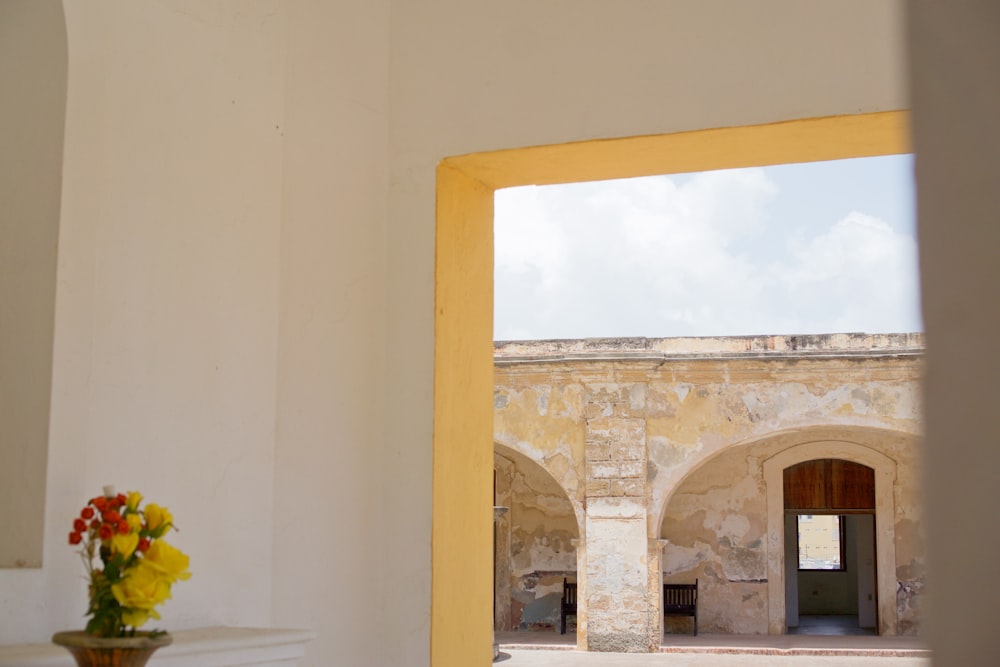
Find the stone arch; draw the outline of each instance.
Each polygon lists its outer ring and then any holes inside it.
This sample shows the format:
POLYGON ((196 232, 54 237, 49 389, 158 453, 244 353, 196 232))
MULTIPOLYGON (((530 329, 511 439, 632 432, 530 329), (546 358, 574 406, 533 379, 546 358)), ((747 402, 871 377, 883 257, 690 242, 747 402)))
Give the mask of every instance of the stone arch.
POLYGON ((579 531, 583 529, 585 510, 577 480, 576 470, 569 466, 560 471, 557 466, 551 465, 551 460, 523 451, 517 447, 494 440, 494 453, 499 454, 513 460, 536 466, 542 470, 569 500, 572 505, 579 531))
POLYGON ((719 457, 731 452, 735 448, 741 448, 773 443, 776 449, 783 449, 808 442, 823 441, 842 441, 854 442, 872 448, 871 443, 892 439, 908 441, 919 437, 918 433, 871 426, 836 426, 817 424, 809 426, 777 430, 715 448, 702 457, 685 462, 683 472, 675 478, 666 481, 669 487, 659 500, 655 493, 650 495, 650 501, 655 504, 649 508, 651 538, 659 537, 666 510, 678 489, 690 478, 719 457))
POLYGON ((563 577, 574 578, 580 570, 578 565, 582 547, 582 504, 568 493, 564 485, 547 465, 514 448, 494 442, 494 466, 497 502, 508 505, 511 509, 497 521, 495 584, 496 595, 495 628, 499 630, 539 627, 558 620, 558 601, 561 596, 563 577))
POLYGON ((786 626, 783 473, 786 468, 814 459, 833 458, 854 462, 867 466, 875 471, 875 519, 879 532, 876 550, 876 564, 878 600, 878 626, 880 635, 896 635, 897 613, 895 589, 896 555, 894 486, 896 478, 896 461, 868 446, 845 440, 818 440, 791 446, 763 461, 767 511, 768 634, 784 634, 786 626))
MULTIPOLYGON (((763 562, 760 577, 767 590, 766 631, 772 634, 784 634, 786 616, 785 599, 783 472, 785 468, 810 460, 822 458, 837 458, 866 465, 876 472, 876 523, 879 533, 876 555, 877 565, 878 617, 879 635, 895 635, 900 631, 896 589, 897 568, 896 557, 897 546, 895 524, 897 493, 911 493, 897 484, 899 451, 911 451, 917 434, 873 427, 819 426, 809 428, 781 431, 716 450, 693 465, 673 484, 657 509, 655 533, 665 548, 670 548, 664 526, 668 519, 669 508, 688 482, 722 457, 731 456, 737 451, 746 452, 745 463, 748 474, 756 474, 763 497, 757 501, 758 514, 763 513, 763 562)), ((908 480, 902 487, 912 484, 913 470, 907 470, 908 480)), ((664 572, 669 561, 669 552, 663 552, 664 572)), ((762 623, 759 631, 765 631, 762 623)))

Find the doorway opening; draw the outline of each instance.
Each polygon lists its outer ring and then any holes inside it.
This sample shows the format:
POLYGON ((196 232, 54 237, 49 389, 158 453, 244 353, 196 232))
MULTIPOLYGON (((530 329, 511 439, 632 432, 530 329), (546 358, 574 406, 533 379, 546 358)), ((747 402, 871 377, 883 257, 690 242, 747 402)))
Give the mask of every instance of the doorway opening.
MULTIPOLYGON (((438 165, 437 178, 435 296, 432 534, 431 541, 431 652, 433 665, 466 664, 489 649, 492 622, 490 604, 470 609, 469 598, 490 600, 492 560, 491 474, 488 442, 492 441, 493 349, 493 193, 497 189, 529 184, 546 184, 901 153, 910 151, 906 112, 889 112, 806 119, 755 126, 723 128, 471 154, 447 158, 438 165)), ((785 579, 777 561, 769 564, 769 632, 784 632, 784 596, 771 588, 785 579)), ((774 470, 778 478, 768 485, 768 526, 782 527, 781 471, 790 461, 774 470)), ((879 542, 879 590, 892 591, 893 583, 886 574, 895 555, 890 537, 879 542)), ((878 515, 882 529, 891 531, 892 495, 879 496, 878 515)), ((879 623, 895 629, 896 613, 880 595, 879 623)), ((781 530, 768 536, 778 545, 784 544, 781 530)), ((784 456, 776 455, 771 466, 785 462, 784 456)), ((882 487, 882 468, 875 466, 882 487)))
POLYGON ((875 588, 875 552, 876 536, 874 514, 801 514, 787 513, 786 518, 786 547, 797 546, 798 554, 792 553, 786 562, 796 565, 786 578, 787 633, 806 635, 877 635, 877 592, 875 588), (839 544, 812 545, 814 549, 834 550, 840 554, 839 563, 823 556, 804 555, 803 538, 817 537, 809 532, 814 526, 819 535, 834 533, 840 536, 839 544), (821 526, 826 523, 835 523, 833 527, 821 526))
POLYGON ((814 459, 788 467, 783 471, 785 567, 786 630, 787 634, 878 634, 876 568, 875 470, 862 464, 840 459, 814 459))

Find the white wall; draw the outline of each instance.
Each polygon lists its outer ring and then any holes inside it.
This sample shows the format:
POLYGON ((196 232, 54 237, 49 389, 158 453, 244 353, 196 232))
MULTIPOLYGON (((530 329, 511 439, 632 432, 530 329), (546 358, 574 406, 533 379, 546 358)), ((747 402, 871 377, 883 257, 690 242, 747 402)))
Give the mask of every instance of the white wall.
MULTIPOLYGON (((388 2, 371 0, 362 3, 305 0, 288 4, 288 44, 281 250, 281 291, 273 581, 273 621, 277 626, 313 628, 319 636, 307 649, 308 665, 379 665, 381 645, 427 614, 418 612, 415 619, 393 618, 381 599, 383 579, 390 575, 381 568, 379 549, 397 555, 412 547, 398 538, 397 508, 381 505, 380 490, 399 484, 400 471, 380 469, 382 430, 387 421, 396 419, 397 407, 383 398, 395 381, 383 377, 385 260, 384 252, 387 169, 388 60, 388 2)), ((394 445, 411 446, 406 438, 394 445)))
POLYGON ((162 627, 177 629, 200 625, 269 623, 275 410, 280 222, 281 136, 285 28, 280 1, 234 2, 211 3, 65 2, 69 65, 58 263, 44 562, 41 571, 0 571, 0 643, 47 640, 54 630, 81 627, 85 594, 79 558, 66 543, 70 522, 86 500, 108 483, 144 492, 149 499, 171 507, 180 530, 173 543, 191 555, 194 578, 175 587, 174 598, 163 609, 162 627))
MULTIPOLYGON (((376 467, 383 419, 381 400, 385 213, 387 181, 388 4, 269 1, 178 2, 67 3, 69 77, 60 244, 45 569, 30 571, 0 570, 0 643, 46 641, 54 630, 81 626, 86 601, 79 560, 65 541, 71 518, 106 482, 137 489, 173 510, 181 530, 174 542, 191 555, 193 579, 176 587, 160 625, 173 630, 205 625, 278 625, 316 628, 321 636, 310 648, 312 664, 328 665, 335 655, 351 664, 377 664, 381 606, 376 547, 395 544, 391 530, 370 530, 384 514, 378 490, 387 483, 376 467)), ((426 611, 415 620, 426 628, 426 611)))
POLYGON ((877 628, 877 602, 875 598, 877 591, 877 585, 875 569, 875 561, 876 557, 874 515, 855 515, 857 528, 856 551, 858 567, 857 574, 857 604, 859 620, 859 626, 863 628, 877 628))
MULTIPOLYGON (((77 560, 64 542, 68 517, 105 482, 138 488, 174 509, 182 530, 176 543, 191 553, 194 579, 176 588, 162 625, 173 629, 216 623, 302 625, 319 630, 308 664, 428 664, 434 208, 434 166, 444 156, 491 149, 908 107, 898 1, 678 0, 670 3, 561 0, 378 2, 249 0, 130 2, 66 0, 69 66, 46 519, 45 568, 32 571, 0 571, 0 642, 43 640, 55 629, 79 626, 84 594, 77 560)), ((936 28, 951 20, 929 2, 917 2, 916 62, 932 73, 918 97, 918 151, 924 139, 920 209, 931 383, 928 436, 963 454, 932 462, 945 484, 961 478, 950 465, 985 454, 999 357, 983 357, 997 316, 991 288, 997 283, 996 192, 976 179, 996 171, 995 80, 996 42, 956 39, 939 59, 936 28), (932 139, 961 128, 963 141, 946 145, 932 139), (957 311, 963 336, 948 336, 957 311), (956 209, 953 192, 971 192, 956 209)), ((956 29, 991 35, 996 22, 972 15, 956 29)), ((985 608, 946 621, 971 627, 992 617, 985 608)), ((972 548, 955 523, 937 536, 972 548)), ((990 498, 969 496, 962 504, 989 513, 990 498)), ((937 493, 940 507, 950 511, 960 499, 937 493)), ((947 573, 961 568, 941 552, 938 561, 947 573)), ((974 471, 986 480, 1000 465, 979 465, 974 471)), ((996 484, 961 484, 967 494, 996 484)), ((984 582, 954 587, 956 596, 984 582)))
POLYGON ((0 568, 41 566, 43 548, 46 474, 55 302, 56 257, 59 221, 67 67, 66 36, 61 0, 7 0, 0 4, 0 96, 3 100, 0 127, 0 461, 0 568))
POLYGON ((434 167, 443 157, 487 150, 605 137, 626 136, 905 108, 908 104, 903 73, 902 2, 855 0, 847 2, 760 0, 739 3, 726 0, 610 3, 597 0, 574 0, 489 2, 485 0, 428 0, 393 3, 391 46, 391 187, 389 199, 386 392, 393 418, 387 421, 384 497, 393 519, 387 530, 410 549, 405 563, 388 554, 383 569, 397 605, 386 616, 386 625, 403 629, 385 636, 387 664, 427 665, 429 574, 430 494, 433 319, 434 167))

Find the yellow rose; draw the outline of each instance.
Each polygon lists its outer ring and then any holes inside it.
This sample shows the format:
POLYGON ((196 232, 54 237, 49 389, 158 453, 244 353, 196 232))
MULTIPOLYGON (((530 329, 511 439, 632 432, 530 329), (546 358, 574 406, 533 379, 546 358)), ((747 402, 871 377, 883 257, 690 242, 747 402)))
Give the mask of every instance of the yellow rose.
POLYGON ((159 618, 158 614, 154 611, 154 607, 170 597, 170 582, 159 572, 141 561, 137 566, 130 568, 124 578, 111 586, 112 593, 118 603, 132 611, 146 611, 155 618, 159 618))
MULTIPOLYGON (((127 609, 122 611, 122 621, 124 625, 136 628, 140 627, 147 622, 151 614, 151 610, 141 610, 143 609, 129 610, 127 609)), ((158 614, 155 618, 159 618, 158 614)))
POLYGON ((142 518, 138 514, 134 513, 129 513, 125 518, 129 525, 132 531, 137 533, 141 530, 142 526, 142 518))
POLYGON ((126 535, 116 534, 112 537, 111 544, 111 551, 122 554, 127 559, 134 553, 139 543, 139 534, 132 532, 126 535))
POLYGON ((129 512, 135 512, 138 506, 141 502, 143 497, 140 493, 135 491, 132 491, 127 494, 126 506, 129 512))
POLYGON ((160 539, 153 542, 149 549, 145 554, 143 563, 161 573, 171 584, 179 579, 185 580, 192 576, 188 570, 189 564, 189 556, 160 539))
POLYGON ((148 530, 157 538, 167 531, 172 523, 173 518, 168 509, 152 503, 146 506, 145 515, 148 530))

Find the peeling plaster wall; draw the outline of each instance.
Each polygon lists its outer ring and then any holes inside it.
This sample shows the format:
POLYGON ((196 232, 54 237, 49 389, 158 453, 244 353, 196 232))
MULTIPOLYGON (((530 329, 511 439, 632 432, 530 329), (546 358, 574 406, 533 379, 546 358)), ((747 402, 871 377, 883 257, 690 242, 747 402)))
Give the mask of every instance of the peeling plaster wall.
POLYGON ((776 432, 820 426, 883 429, 914 434, 920 433, 920 389, 916 363, 911 359, 867 360, 863 358, 828 359, 788 358, 771 361, 753 360, 679 362, 649 383, 647 427, 651 461, 656 464, 655 501, 663 501, 677 480, 711 455, 731 445, 760 439, 776 432))
POLYGON ((548 472, 538 465, 517 454, 509 453, 509 458, 498 452, 495 456, 495 470, 497 477, 497 499, 511 508, 504 523, 509 526, 509 553, 506 558, 498 553, 497 564, 505 562, 509 569, 509 609, 498 614, 498 629, 551 629, 559 623, 561 596, 564 576, 574 582, 576 578, 577 558, 575 544, 579 536, 574 508, 564 491, 548 472))
POLYGON ((521 453, 547 470, 559 483, 570 498, 582 498, 580 481, 583 477, 582 465, 584 449, 584 389, 582 384, 567 377, 555 378, 545 374, 539 377, 528 375, 506 383, 497 383, 494 400, 494 430, 496 442, 521 453))
MULTIPOLYGON (((733 448, 714 458, 685 479, 671 498, 664 513, 661 535, 669 541, 663 561, 665 581, 690 581, 697 577, 700 584, 699 622, 706 632, 767 633, 766 543, 762 538, 766 529, 766 503, 761 462, 795 442, 795 435, 785 435, 759 444, 733 448)), ((911 484, 916 473, 918 439, 856 431, 850 438, 885 454, 897 463, 897 479, 894 491, 895 515, 898 634, 918 634, 921 620, 920 601, 926 569, 923 527, 919 517, 919 495, 911 484)), ((804 607, 800 613, 823 611, 804 607)), ((820 436, 822 432, 814 431, 808 439, 820 436)))
MULTIPOLYGON (((610 492, 612 481, 600 479, 601 465, 637 433, 645 434, 645 479, 629 487, 625 478, 614 480, 618 494, 643 493, 648 537, 668 539, 660 560, 664 582, 700 581, 699 625, 707 632, 768 633, 767 508, 762 461, 799 443, 826 440, 852 441, 887 455, 896 463, 894 500, 898 634, 916 634, 920 627, 920 602, 926 567, 920 506, 918 443, 922 427, 919 383, 922 372, 922 341, 919 335, 833 335, 653 340, 640 339, 500 343, 496 347, 495 440, 549 470, 586 520, 610 492), (602 446, 593 438, 598 432, 608 436, 602 446), (612 421, 622 428, 606 428, 612 421)), ((599 550, 598 536, 589 534, 590 557, 626 558, 599 550)), ((690 619, 666 619, 667 631, 690 632, 690 619)), ((657 577, 649 576, 649 599, 656 599, 657 577)), ((630 597, 616 602, 624 609, 637 602, 630 597)), ((591 618, 586 632, 594 633, 599 619, 591 618)))
MULTIPOLYGON (((735 449, 718 457, 684 482, 673 496, 665 514, 661 535, 669 541, 661 561, 666 583, 689 583, 699 579, 699 628, 708 633, 762 634, 767 632, 766 501, 760 464, 760 453, 735 449)), ((684 619, 666 619, 666 630, 689 631, 684 619)))

